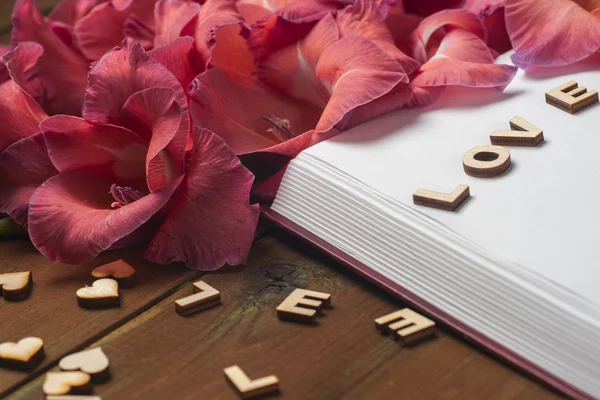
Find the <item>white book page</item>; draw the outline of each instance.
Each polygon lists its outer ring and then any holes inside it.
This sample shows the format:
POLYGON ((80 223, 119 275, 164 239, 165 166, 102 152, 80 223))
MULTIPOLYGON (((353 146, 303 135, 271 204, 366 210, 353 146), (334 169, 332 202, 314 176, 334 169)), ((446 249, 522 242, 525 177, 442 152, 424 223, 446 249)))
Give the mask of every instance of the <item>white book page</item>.
MULTIPOLYGON (((550 77, 541 72, 525 75, 522 70, 503 93, 492 89, 450 89, 431 107, 424 109, 401 110, 366 123, 306 150, 310 154, 321 159, 379 191, 432 217, 495 254, 513 261, 571 290, 600 306, 600 259, 597 250, 600 246, 600 105, 596 104, 574 115, 545 103, 545 92, 573 79, 589 90, 600 90, 600 53, 585 62, 559 70, 553 69, 550 77), (544 130, 545 142, 536 148, 505 146, 511 152, 512 168, 501 176, 487 179, 470 177, 463 172, 462 157, 472 147, 491 144, 489 135, 496 130, 509 129, 509 121, 515 114, 544 130), (413 205, 412 194, 419 188, 450 193, 459 184, 468 184, 471 190, 471 198, 457 211, 451 212, 413 205)), ((509 62, 508 54, 498 61, 509 62)))

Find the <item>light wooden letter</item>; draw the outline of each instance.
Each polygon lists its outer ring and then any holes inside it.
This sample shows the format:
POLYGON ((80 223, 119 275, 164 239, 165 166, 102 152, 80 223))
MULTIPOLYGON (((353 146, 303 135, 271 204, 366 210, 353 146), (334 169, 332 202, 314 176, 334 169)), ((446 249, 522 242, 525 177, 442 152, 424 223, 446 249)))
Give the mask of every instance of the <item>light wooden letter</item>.
POLYGON ((517 115, 510 120, 510 124, 511 130, 498 130, 490 135, 491 143, 494 145, 521 146, 533 147, 537 146, 544 141, 543 131, 534 125, 517 115))
POLYGON ((511 166, 510 151, 501 146, 493 146, 482 145, 474 148, 468 151, 464 156, 462 161, 464 170, 467 175, 480 178, 489 178, 497 176, 505 172, 511 166))
POLYGON ((226 377, 229 381, 238 391, 244 399, 246 399, 260 395, 277 391, 279 387, 279 380, 274 374, 260 379, 250 380, 244 372, 238 365, 226 368, 224 371, 226 377))
POLYGON ((221 302, 220 292, 209 285, 202 281, 198 281, 193 284, 193 290, 196 294, 185 297, 176 301, 175 304, 176 311, 181 315, 188 315, 211 307, 220 304, 221 302))
POLYGON ((279 319, 290 320, 299 322, 312 324, 316 323, 316 314, 324 307, 331 307, 331 295, 329 294, 313 291, 301 289, 296 289, 277 307, 277 311, 279 319))
POLYGON ((413 200, 414 204, 450 211, 453 211, 459 207, 470 195, 469 186, 461 184, 456 187, 453 192, 448 194, 422 189, 418 189, 413 195, 413 200))
POLYGON ((570 81, 562 85, 552 89, 545 94, 546 102, 571 114, 575 113, 594 104, 598 103, 599 99, 597 91, 593 90, 588 92, 585 87, 578 87, 578 83, 575 81, 570 81))
POLYGON ((383 332, 390 332, 402 344, 408 344, 424 338, 435 333, 435 322, 407 308, 406 308, 376 319, 375 324, 377 329, 383 332))

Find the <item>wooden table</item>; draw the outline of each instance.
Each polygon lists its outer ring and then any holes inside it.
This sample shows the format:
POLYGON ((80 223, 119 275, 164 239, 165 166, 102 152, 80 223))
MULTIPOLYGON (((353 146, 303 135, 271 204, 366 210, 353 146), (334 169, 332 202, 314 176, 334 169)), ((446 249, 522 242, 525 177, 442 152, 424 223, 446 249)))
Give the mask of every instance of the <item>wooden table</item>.
POLYGON ((373 319, 403 306, 400 302, 280 230, 269 229, 256 239, 246 267, 226 267, 211 274, 188 270, 179 265, 157 266, 143 260, 141 247, 105 253, 99 260, 84 266, 69 266, 47 261, 24 239, 0 243, 0 272, 32 270, 35 284, 29 300, 14 303, 0 299, 0 342, 15 341, 27 336, 38 336, 44 340, 47 355, 44 363, 30 374, 0 369, 0 397, 8 395, 10 399, 41 399, 44 373, 54 369, 63 356, 88 347, 101 346, 111 361, 112 380, 93 389, 104 399, 237 399, 237 395, 225 381, 222 369, 238 363, 252 378, 275 374, 280 378, 281 399, 546 399, 558 396, 440 328, 435 339, 405 349, 389 337, 380 334, 374 329, 373 319), (92 284, 90 271, 93 267, 122 257, 135 267, 139 278, 136 288, 122 290, 122 308, 92 311, 79 308, 75 296, 76 289, 92 284), (331 292, 334 307, 326 311, 316 327, 279 321, 274 308, 296 287, 331 292), (174 301, 192 293, 191 283, 201 279, 222 292, 223 305, 184 318, 175 312, 174 301))
MULTIPOLYGON (((22 302, 8 302, 0 298, 0 342, 15 341, 28 336, 38 336, 45 341, 46 359, 30 374, 0 368, 0 397, 18 400, 43 398, 41 387, 46 371, 56 370, 61 357, 86 348, 100 346, 110 359, 112 380, 94 387, 94 392, 105 400, 156 399, 238 399, 237 395, 224 379, 223 368, 238 364, 253 378, 276 374, 280 380, 281 399, 551 399, 560 397, 439 327, 436 338, 406 349, 374 330, 374 318, 403 307, 401 303, 280 230, 267 229, 257 236, 246 267, 227 267, 211 274, 188 270, 180 265, 156 266, 143 260, 141 247, 109 252, 89 265, 69 266, 45 260, 26 239, 0 242, 0 272, 32 270, 35 284, 30 298, 22 302), (122 291, 122 307, 115 309, 91 311, 78 308, 75 295, 76 290, 92 283, 90 271, 93 267, 122 257, 136 268, 139 282, 135 288, 122 291), (332 293, 333 306, 315 327, 279 321, 274 308, 297 287, 332 293), (174 301, 192 293, 191 283, 201 278, 222 292, 223 305, 183 318, 175 312, 174 301)), ((0 3, 0 40, 7 42, 10 28, 9 14, 13 1, 5 0, 0 3)), ((43 10, 48 10, 57 0, 37 0, 43 10)))

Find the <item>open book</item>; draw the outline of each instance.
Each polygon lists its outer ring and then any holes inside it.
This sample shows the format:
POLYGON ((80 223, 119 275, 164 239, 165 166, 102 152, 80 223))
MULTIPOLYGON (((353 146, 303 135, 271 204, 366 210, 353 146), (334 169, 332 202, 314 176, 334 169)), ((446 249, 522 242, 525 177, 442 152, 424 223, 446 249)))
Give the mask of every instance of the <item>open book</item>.
MULTIPOLYGON (((491 90, 448 89, 434 105, 426 109, 400 110, 364 124, 304 151, 290 163, 268 216, 317 245, 415 307, 570 396, 578 398, 600 397, 600 118, 600 105, 594 104, 572 115, 546 102, 544 93, 571 80, 591 90, 600 90, 600 54, 586 61, 562 70, 542 71, 527 75, 521 70, 504 93, 491 90), (510 130, 509 121, 517 115, 543 130, 545 141, 536 147, 505 146, 510 152, 511 168, 495 178, 479 178, 466 175, 462 158, 471 148, 490 144, 490 135, 496 130, 510 130), (471 197, 454 212, 413 204, 413 193, 419 189, 450 193, 460 184, 469 185, 471 197)), ((498 61, 510 63, 508 54, 498 61)))

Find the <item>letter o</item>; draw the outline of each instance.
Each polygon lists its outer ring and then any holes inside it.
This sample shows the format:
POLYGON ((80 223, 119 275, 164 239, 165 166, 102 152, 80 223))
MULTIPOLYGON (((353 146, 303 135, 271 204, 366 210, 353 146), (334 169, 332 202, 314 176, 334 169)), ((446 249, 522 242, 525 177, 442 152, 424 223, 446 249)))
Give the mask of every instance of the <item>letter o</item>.
POLYGON ((510 151, 501 146, 487 145, 482 145, 469 150, 464 156, 462 161, 464 170, 467 175, 480 178, 489 178, 497 176, 505 172, 511 166, 510 151))

